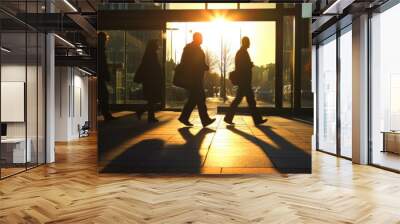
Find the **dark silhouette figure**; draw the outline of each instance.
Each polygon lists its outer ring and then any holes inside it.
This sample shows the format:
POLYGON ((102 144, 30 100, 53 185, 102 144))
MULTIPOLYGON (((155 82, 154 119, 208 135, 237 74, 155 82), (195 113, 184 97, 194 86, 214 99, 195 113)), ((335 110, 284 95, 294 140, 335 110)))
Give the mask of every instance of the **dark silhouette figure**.
POLYGON ((186 77, 191 80, 187 80, 188 86, 187 88, 189 96, 187 101, 183 108, 182 112, 179 118, 180 122, 188 126, 192 126, 193 125, 189 122, 189 118, 196 105, 197 106, 199 114, 203 127, 208 126, 216 120, 210 118, 207 112, 206 100, 205 93, 203 85, 204 79, 204 72, 208 70, 209 68, 205 61, 205 55, 201 47, 202 41, 203 41, 201 33, 197 32, 193 34, 193 41, 185 46, 182 56, 181 61, 181 65, 183 65, 184 71, 187 74, 186 77))
POLYGON ((235 59, 235 71, 237 74, 238 90, 235 98, 232 102, 228 111, 224 119, 225 122, 229 124, 233 124, 233 118, 238 106, 244 97, 246 97, 249 109, 253 118, 255 124, 258 125, 266 122, 266 120, 263 120, 256 107, 256 103, 254 95, 252 88, 252 70, 253 64, 247 51, 250 46, 250 39, 246 36, 242 38, 242 42, 241 47, 236 54, 235 59))
POLYGON ((109 94, 107 89, 107 85, 106 83, 110 81, 110 76, 109 71, 107 65, 107 60, 105 52, 105 48, 107 40, 107 36, 104 32, 100 32, 98 35, 98 56, 97 60, 98 76, 98 103, 99 101, 100 110, 103 116, 105 121, 110 120, 115 118, 112 115, 109 110, 109 94))
MULTIPOLYGON (((162 81, 163 71, 162 73, 162 68, 159 62, 157 52, 159 48, 157 40, 150 40, 147 45, 141 62, 136 73, 134 81, 138 83, 142 83, 144 97, 147 101, 148 121, 149 123, 158 122, 158 121, 155 117, 155 105, 161 101, 162 81)), ((142 108, 136 111, 139 119, 140 119, 144 111, 142 108)))

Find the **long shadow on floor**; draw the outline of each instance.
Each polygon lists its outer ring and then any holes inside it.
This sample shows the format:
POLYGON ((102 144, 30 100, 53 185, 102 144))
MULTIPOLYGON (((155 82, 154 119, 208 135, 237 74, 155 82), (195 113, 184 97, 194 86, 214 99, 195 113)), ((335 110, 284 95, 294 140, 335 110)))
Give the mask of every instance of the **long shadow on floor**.
POLYGON ((228 126, 227 129, 241 136, 255 144, 259 146, 274 165, 277 170, 282 173, 311 173, 311 155, 307 153, 299 147, 293 144, 283 137, 273 131, 271 127, 267 126, 259 126, 258 129, 264 133, 271 141, 273 142, 269 143, 260 139, 253 135, 247 133, 235 128, 234 126, 228 126), (279 147, 273 146, 275 145, 279 147))
POLYGON ((107 172, 114 173, 166 173, 200 173, 202 163, 204 158, 199 151, 202 143, 207 134, 214 132, 214 130, 206 128, 201 129, 198 133, 194 135, 190 132, 190 128, 186 127, 178 130, 185 141, 185 144, 180 144, 166 145, 166 141, 157 138, 144 140, 128 148, 121 154, 108 163, 100 172, 107 173, 107 172))
POLYGON ((160 122, 152 124, 148 124, 145 120, 138 121, 135 115, 131 113, 131 115, 123 117, 113 120, 99 123, 98 134, 98 157, 100 161, 104 158, 105 154, 113 150, 119 146, 123 143, 136 137, 142 134, 147 131, 154 129, 170 121, 172 119, 167 117, 162 117, 160 122))

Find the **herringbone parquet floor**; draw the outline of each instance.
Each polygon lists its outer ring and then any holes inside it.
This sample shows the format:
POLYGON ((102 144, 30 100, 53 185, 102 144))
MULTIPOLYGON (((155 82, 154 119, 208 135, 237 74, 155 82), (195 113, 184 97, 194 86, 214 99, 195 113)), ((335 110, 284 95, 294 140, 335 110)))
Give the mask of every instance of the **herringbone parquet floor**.
POLYGON ((368 166, 353 165, 350 161, 313 151, 313 171, 312 175, 304 174, 283 175, 279 174, 259 175, 205 176, 174 176, 97 174, 96 138, 90 137, 78 141, 57 145, 57 163, 40 167, 10 178, 0 181, 0 223, 159 223, 291 223, 368 223, 375 224, 400 223, 400 175, 368 166))

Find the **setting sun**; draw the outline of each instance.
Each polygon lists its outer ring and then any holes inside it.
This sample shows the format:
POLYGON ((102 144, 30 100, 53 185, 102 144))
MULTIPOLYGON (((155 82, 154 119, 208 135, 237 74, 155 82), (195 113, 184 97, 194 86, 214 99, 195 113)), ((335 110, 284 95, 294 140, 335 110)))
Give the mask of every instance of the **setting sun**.
MULTIPOLYGON (((172 22, 167 24, 168 33, 167 34, 167 58, 179 62, 184 46, 192 41, 192 36, 194 32, 199 32, 203 34, 203 41, 202 48, 207 54, 211 54, 218 59, 221 57, 221 52, 222 48, 227 49, 231 60, 233 60, 235 53, 240 47, 240 41, 243 36, 248 36, 251 41, 251 45, 249 52, 255 65, 262 66, 271 63, 275 63, 275 22, 240 22, 230 21, 222 15, 217 15, 212 18, 210 22, 172 22)), ((213 70, 217 70, 217 68, 212 68, 213 70)))

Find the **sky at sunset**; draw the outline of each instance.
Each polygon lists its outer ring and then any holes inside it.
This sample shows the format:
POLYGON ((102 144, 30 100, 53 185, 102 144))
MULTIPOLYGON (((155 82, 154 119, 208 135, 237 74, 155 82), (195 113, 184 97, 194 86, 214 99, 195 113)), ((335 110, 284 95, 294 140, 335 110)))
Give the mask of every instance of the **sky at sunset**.
MULTIPOLYGON (((203 35, 203 50, 211 52, 215 57, 219 59, 221 55, 221 46, 223 45, 228 47, 233 58, 236 52, 240 47, 240 39, 244 36, 249 36, 251 43, 249 53, 255 65, 261 66, 271 63, 275 63, 275 21, 261 22, 250 22, 252 21, 240 22, 231 21, 223 16, 217 16, 209 22, 171 22, 167 24, 167 31, 166 35, 167 45, 167 59, 171 58, 179 62, 184 46, 192 41, 192 36, 194 32, 201 32, 203 35)), ((169 9, 204 9, 204 3, 177 3, 175 4, 169 4, 169 9)), ((208 3, 208 9, 237 9, 237 3, 208 3)), ((276 4, 266 3, 242 3, 239 8, 274 8, 276 4)))
POLYGON ((271 63, 275 63, 275 22, 233 22, 220 19, 210 22, 195 22, 167 23, 167 59, 179 60, 184 46, 192 41, 192 36, 194 32, 199 32, 203 34, 203 43, 202 47, 204 51, 210 51, 215 57, 220 58, 221 54, 221 46, 227 46, 233 58, 236 52, 240 47, 240 41, 241 37, 246 36, 250 37, 251 45, 248 51, 255 65, 261 66, 271 63))

